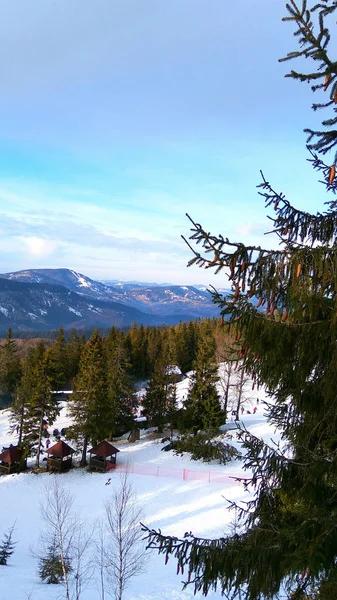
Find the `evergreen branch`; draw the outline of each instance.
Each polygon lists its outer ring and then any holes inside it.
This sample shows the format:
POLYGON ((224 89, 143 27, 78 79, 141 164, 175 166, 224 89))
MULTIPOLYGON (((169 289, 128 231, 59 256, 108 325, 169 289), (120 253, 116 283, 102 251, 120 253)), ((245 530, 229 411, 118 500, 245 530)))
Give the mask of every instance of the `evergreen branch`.
MULTIPOLYGON (((297 26, 297 30, 293 33, 299 40, 301 50, 293 52, 289 52, 286 57, 279 59, 281 63, 288 60, 296 59, 300 57, 309 58, 319 63, 316 71, 309 73, 301 73, 293 70, 285 76, 304 82, 310 82, 322 79, 322 82, 311 87, 314 92, 321 89, 325 91, 330 90, 330 102, 323 104, 313 104, 313 109, 324 108, 328 108, 334 103, 337 96, 337 61, 331 61, 327 53, 327 49, 330 39, 329 31, 325 24, 325 19, 327 15, 332 13, 337 8, 334 4, 329 7, 320 3, 315 5, 311 10, 307 10, 306 0, 303 0, 301 9, 293 0, 285 5, 290 16, 284 17, 283 21, 295 22, 297 26), (316 36, 314 26, 310 15, 318 11, 318 25, 319 31, 316 36)), ((307 128, 308 137, 307 142, 309 148, 315 150, 320 153, 327 154, 337 143, 337 139, 330 130, 330 140, 326 136, 326 132, 315 131, 307 128), (318 140, 312 141, 314 137, 318 140)))
MULTIPOLYGON (((245 248, 248 252, 252 252, 256 251, 258 252, 269 253, 270 250, 264 249, 260 246, 251 245, 247 245, 247 246, 240 242, 231 242, 227 237, 223 238, 221 234, 217 237, 218 236, 213 236, 205 231, 200 224, 195 223, 188 213, 186 213, 187 218, 190 220, 193 226, 190 230, 196 232, 188 239, 195 240, 198 245, 203 239, 209 241, 209 246, 207 246, 209 252, 214 251, 221 250, 224 245, 240 249, 245 248), (198 235, 202 232, 203 238, 198 235)), ((193 252, 193 249, 190 245, 186 240, 184 236, 181 236, 188 245, 193 252)), ((280 250, 275 252, 278 254, 284 254, 284 252, 280 250)))
MULTIPOLYGON (((289 53, 285 58, 279 59, 280 62, 301 56, 310 57, 325 63, 327 67, 331 68, 332 64, 326 53, 324 45, 321 44, 322 39, 327 36, 328 32, 324 27, 323 15, 319 15, 319 21, 320 33, 317 38, 314 34, 314 26, 311 20, 310 12, 306 8, 306 1, 302 0, 302 9, 299 9, 294 0, 290 0, 290 2, 285 5, 291 17, 284 17, 282 21, 295 21, 299 29, 293 34, 296 36, 302 36, 300 39, 300 44, 304 50, 293 53, 289 53)), ((309 76, 315 78, 318 74, 313 74, 309 76)), ((321 64, 319 68, 323 68, 321 64)))
MULTIPOLYGON (((270 233, 277 233, 283 243, 299 244, 298 240, 304 243, 309 236, 312 244, 318 243, 329 244, 337 235, 337 222, 335 214, 332 209, 324 213, 318 212, 314 215, 302 210, 295 209, 285 197, 283 193, 276 192, 265 178, 261 170, 262 183, 257 186, 266 191, 258 193, 265 199, 265 205, 267 209, 272 204, 276 213, 276 218, 270 217, 274 224, 274 229, 270 233)), ((316 154, 311 152, 313 158, 314 168, 322 170, 327 179, 330 168, 319 161, 316 154)), ((327 184, 329 189, 335 189, 336 184, 332 185, 327 184)))
POLYGON ((184 574, 185 567, 188 567, 188 576, 187 581, 183 584, 185 589, 189 584, 193 584, 195 593, 200 591, 205 595, 212 589, 216 592, 218 585, 218 580, 222 580, 221 587, 223 591, 232 592, 230 597, 233 597, 232 586, 229 586, 229 578, 223 575, 223 565, 219 559, 221 556, 224 560, 224 549, 231 546, 231 540, 227 538, 222 538, 215 540, 210 540, 194 536, 190 532, 186 532, 183 539, 175 537, 169 538, 158 531, 149 528, 141 523, 142 530, 147 534, 144 539, 148 540, 147 549, 158 549, 158 554, 165 554, 165 562, 166 564, 171 553, 177 562, 177 574, 184 574))
MULTIPOLYGON (((320 10, 322 14, 324 17, 329 15, 333 13, 337 8, 337 1, 335 0, 334 0, 331 5, 330 7, 325 4, 319 3, 315 5, 314 6, 311 10, 313 12, 320 10)), ((327 0, 323 1, 327 2, 327 0)))

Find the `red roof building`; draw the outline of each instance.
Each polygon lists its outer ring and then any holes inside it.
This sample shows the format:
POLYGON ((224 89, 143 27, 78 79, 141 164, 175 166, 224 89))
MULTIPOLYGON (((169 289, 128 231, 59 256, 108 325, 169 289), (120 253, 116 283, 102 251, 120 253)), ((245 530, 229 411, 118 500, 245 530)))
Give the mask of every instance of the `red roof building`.
POLYGON ((103 440, 96 446, 89 451, 90 455, 89 469, 93 471, 105 472, 113 467, 116 463, 116 454, 121 451, 105 440, 103 440))
POLYGON ((46 448, 46 453, 49 455, 47 459, 47 470, 58 471, 63 471, 71 468, 72 464, 72 454, 76 451, 66 444, 62 439, 55 444, 47 449, 46 448))
POLYGON ((0 473, 8 474, 21 471, 25 469, 27 465, 26 462, 26 458, 23 457, 24 453, 23 449, 18 446, 14 446, 11 444, 8 448, 4 448, 0 454, 0 473))

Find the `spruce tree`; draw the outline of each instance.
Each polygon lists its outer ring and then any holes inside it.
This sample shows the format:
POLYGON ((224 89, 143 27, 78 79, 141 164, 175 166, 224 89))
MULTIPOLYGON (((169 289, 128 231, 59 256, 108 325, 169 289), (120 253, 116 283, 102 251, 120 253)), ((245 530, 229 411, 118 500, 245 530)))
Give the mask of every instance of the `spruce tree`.
POLYGON ((114 426, 114 408, 109 400, 106 361, 102 340, 96 328, 85 346, 81 356, 79 372, 74 381, 74 388, 69 407, 70 413, 74 421, 71 434, 82 443, 82 454, 81 465, 85 466, 87 448, 89 441, 94 445, 98 442, 108 437, 114 426))
POLYGON ((109 401, 114 419, 110 433, 110 437, 122 434, 131 429, 134 423, 133 416, 133 409, 136 405, 135 390, 130 375, 131 366, 126 347, 124 332, 116 330, 110 333, 106 341, 107 384, 109 401))
POLYGON ((164 424, 168 421, 171 415, 172 405, 172 376, 170 372, 170 362, 165 352, 159 355, 155 362, 152 376, 149 381, 147 388, 146 395, 143 400, 144 413, 148 418, 153 426, 157 427, 158 432, 162 432, 164 424))
POLYGON ((145 330, 147 337, 147 352, 149 369, 149 373, 152 373, 158 356, 162 351, 164 340, 164 330, 157 327, 146 327, 145 330))
POLYGON ((0 394, 11 401, 15 395, 15 391, 20 379, 21 373, 21 366, 16 343, 12 336, 12 329, 9 327, 7 334, 6 341, 4 345, 0 347, 0 394))
POLYGON ((187 323, 183 322, 177 327, 175 339, 175 353, 176 363, 184 374, 192 369, 196 354, 197 337, 196 328, 196 323, 191 322, 187 323))
POLYGON ((199 429, 206 430, 213 430, 218 428, 226 420, 226 416, 221 407, 219 394, 217 390, 217 385, 219 381, 218 366, 215 360, 215 340, 208 328, 204 333, 200 340, 196 358, 193 364, 194 370, 191 380, 191 384, 185 406, 191 417, 192 428, 195 434, 199 429))
POLYGON ((285 20, 295 24, 300 50, 288 54, 287 60, 299 57, 314 65, 312 73, 290 71, 289 76, 310 83, 323 100, 312 107, 328 112, 320 130, 307 129, 311 164, 319 172, 325 188, 330 194, 324 211, 313 214, 297 209, 262 176, 260 191, 267 208, 272 209, 272 229, 280 245, 275 251, 230 241, 225 235, 213 236, 191 219, 192 234, 188 243, 193 253, 190 263, 229 273, 233 293, 227 298, 214 291, 214 300, 220 307, 224 319, 224 330, 234 326, 241 336, 239 352, 243 367, 257 384, 263 384, 273 397, 268 409, 269 420, 282 431, 282 444, 279 448, 269 446, 245 431, 242 435, 245 464, 254 472, 247 486, 255 492, 246 506, 236 506, 240 521, 240 530, 216 540, 201 539, 188 533, 181 539, 165 536, 161 532, 149 531, 149 544, 167 556, 174 555, 178 563, 178 570, 185 568, 188 580, 205 596, 210 589, 217 589, 228 598, 244 598, 256 600, 284 597, 294 600, 330 600, 337 597, 337 408, 336 402, 337 330, 336 306, 337 290, 337 204, 333 195, 337 190, 336 155, 330 156, 337 143, 337 61, 328 54, 330 38, 329 23, 335 28, 337 1, 322 0, 315 5, 289 0, 285 20), (257 307, 249 300, 254 296, 258 298, 257 307))
POLYGON ((53 540, 48 546, 47 551, 44 556, 39 557, 39 568, 38 568, 40 579, 47 584, 61 584, 64 580, 64 568, 67 574, 71 572, 71 562, 68 556, 63 557, 63 561, 58 547, 56 535, 55 535, 53 540))
POLYGON ((66 344, 67 370, 70 386, 74 378, 77 375, 79 368, 81 354, 85 345, 85 340, 84 335, 79 335, 76 329, 72 329, 70 337, 66 344))
POLYGON ((63 328, 60 328, 57 334, 56 340, 50 348, 48 348, 46 357, 47 363, 48 374, 51 381, 52 390, 65 390, 69 384, 69 374, 67 350, 63 328))
POLYGON ((0 544, 0 565, 8 565, 8 559, 13 555, 15 546, 17 542, 13 542, 13 536, 15 525, 14 523, 10 528, 7 533, 5 533, 3 538, 0 544))
POLYGON ((48 376, 47 362, 45 348, 43 343, 39 343, 28 355, 24 368, 18 391, 17 398, 13 412, 12 412, 15 424, 15 417, 21 433, 22 443, 24 445, 36 454, 36 466, 39 467, 42 445, 43 429, 46 423, 52 424, 59 413, 59 405, 55 394, 51 394, 51 382, 48 376))
POLYGON ((127 346, 129 350, 132 368, 132 373, 135 379, 147 379, 149 372, 148 357, 147 348, 148 350, 147 335, 148 331, 146 331, 143 325, 138 326, 134 323, 133 323, 127 335, 127 346))
POLYGON ((17 434, 18 438, 18 445, 21 445, 23 440, 23 434, 25 419, 28 410, 29 400, 29 396, 31 391, 31 387, 28 374, 30 370, 30 366, 28 357, 25 357, 22 361, 21 367, 22 371, 21 377, 14 396, 13 401, 9 409, 10 413, 10 434, 17 434))

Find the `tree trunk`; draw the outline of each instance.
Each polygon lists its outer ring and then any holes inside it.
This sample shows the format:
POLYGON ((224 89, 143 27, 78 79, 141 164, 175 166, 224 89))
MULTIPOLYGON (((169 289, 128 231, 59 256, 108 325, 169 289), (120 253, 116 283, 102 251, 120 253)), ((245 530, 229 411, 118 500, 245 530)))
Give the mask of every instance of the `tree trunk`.
POLYGON ((232 365, 231 363, 227 363, 227 376, 226 380, 225 389, 224 404, 223 409, 225 413, 227 417, 227 413, 229 396, 230 383, 232 370, 232 365))
POLYGON ((242 398, 243 393, 244 377, 244 370, 242 369, 241 371, 239 385, 238 398, 236 412, 236 416, 235 414, 236 420, 239 420, 239 414, 242 398))
POLYGON ((22 442, 23 432, 24 414, 24 406, 22 405, 20 418, 19 431, 18 445, 20 446, 22 442))
POLYGON ((43 429, 43 411, 41 411, 41 416, 39 426, 38 444, 37 448, 36 465, 36 467, 40 468, 39 467, 40 458, 41 450, 42 433, 43 429))
POLYGON ((122 496, 122 501, 120 509, 118 516, 117 533, 118 539, 117 541, 118 545, 119 563, 118 576, 118 583, 117 600, 122 600, 123 591, 124 583, 124 576, 123 576, 125 569, 124 559, 123 536, 123 516, 125 508, 125 503, 124 498, 125 490, 122 490, 123 498, 122 496))
MULTIPOLYGON (((61 523, 59 521, 58 526, 59 547, 61 563, 63 578, 63 582, 65 589, 65 596, 66 600, 70 600, 69 582, 68 577, 68 571, 66 562, 66 558, 64 554, 63 534, 62 529, 61 523)), ((60 517, 60 515, 58 515, 58 520, 60 517)))
POLYGON ((80 465, 81 467, 85 467, 87 464, 86 456, 87 452, 88 443, 88 439, 85 435, 84 440, 82 455, 80 465))

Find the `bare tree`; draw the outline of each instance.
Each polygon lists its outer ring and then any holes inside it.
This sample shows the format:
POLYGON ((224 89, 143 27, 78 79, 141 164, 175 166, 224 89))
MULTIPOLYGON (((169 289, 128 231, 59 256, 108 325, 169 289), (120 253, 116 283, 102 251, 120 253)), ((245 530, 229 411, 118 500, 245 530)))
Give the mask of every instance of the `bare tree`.
POLYGON ((247 384, 249 380, 249 376, 245 373, 244 369, 241 366, 239 373, 236 391, 237 389, 236 400, 237 400, 236 411, 235 419, 239 421, 240 415, 240 409, 245 399, 244 392, 245 385, 247 384))
POLYGON ((106 600, 106 593, 105 587, 106 583, 106 579, 105 575, 107 567, 106 551, 108 546, 107 541, 107 530, 104 522, 102 520, 97 523, 96 551, 96 558, 98 570, 98 585, 100 596, 100 600, 106 600))
POLYGON ((238 385, 234 379, 235 374, 234 371, 234 362, 229 360, 222 363, 219 368, 220 377, 219 384, 221 388, 222 402, 222 409, 225 411, 226 417, 228 412, 230 400, 230 393, 232 389, 238 385))
POLYGON ((71 559, 71 573, 72 595, 72 600, 80 600, 82 593, 93 579, 94 569, 94 561, 93 563, 91 552, 89 552, 92 543, 93 531, 88 532, 83 523, 78 522, 76 532, 72 546, 71 559))
POLYGON ((143 535, 140 525, 143 515, 134 490, 128 479, 128 472, 121 476, 120 485, 105 505, 105 513, 107 525, 104 538, 100 538, 101 550, 105 546, 104 554, 107 576, 107 581, 100 586, 103 591, 102 600, 104 599, 104 588, 108 590, 109 595, 113 596, 115 600, 122 600, 124 592, 130 579, 144 571, 146 561, 148 556, 143 539, 143 535))
POLYGON ((230 372, 229 377, 230 381, 228 387, 229 391, 227 408, 229 408, 236 421, 240 419, 240 412, 243 412, 243 408, 254 399, 250 390, 252 385, 252 381, 248 374, 245 372, 240 363, 236 363, 235 367, 229 369, 225 367, 224 382, 222 382, 223 391, 227 389, 228 376, 228 372, 230 372))
POLYGON ((42 518, 46 526, 40 536, 40 546, 39 553, 33 552, 40 559, 40 571, 50 555, 55 568, 59 573, 59 580, 64 586, 65 600, 80 600, 81 594, 86 585, 92 577, 91 564, 89 553, 92 535, 86 531, 83 524, 73 510, 74 499, 68 490, 60 484, 58 478, 54 477, 53 483, 46 488, 46 498, 40 509, 42 518))

